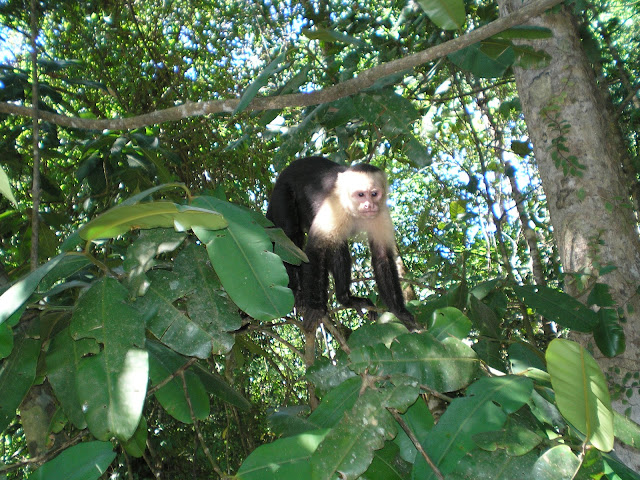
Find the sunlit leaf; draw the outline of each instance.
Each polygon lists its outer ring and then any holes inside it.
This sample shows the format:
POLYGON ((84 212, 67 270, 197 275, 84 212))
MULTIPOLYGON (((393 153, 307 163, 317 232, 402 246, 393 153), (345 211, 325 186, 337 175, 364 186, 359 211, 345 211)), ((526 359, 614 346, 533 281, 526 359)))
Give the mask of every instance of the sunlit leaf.
POLYGON ((447 30, 455 30, 461 28, 465 21, 465 10, 463 0, 417 0, 417 2, 427 14, 432 21, 440 28, 447 30))
POLYGON ((116 455, 110 442, 91 441, 87 442, 83 442, 65 449, 62 453, 41 466, 29 477, 38 480, 91 480, 100 478, 106 471, 111 462, 115 459, 116 455))
POLYGON ((597 448, 602 451, 610 451, 613 447, 613 416, 610 397, 606 380, 598 365, 591 355, 578 343, 564 339, 558 338, 552 341, 547 348, 546 357, 548 370, 556 397, 556 403, 563 416, 586 436, 589 441, 597 448))

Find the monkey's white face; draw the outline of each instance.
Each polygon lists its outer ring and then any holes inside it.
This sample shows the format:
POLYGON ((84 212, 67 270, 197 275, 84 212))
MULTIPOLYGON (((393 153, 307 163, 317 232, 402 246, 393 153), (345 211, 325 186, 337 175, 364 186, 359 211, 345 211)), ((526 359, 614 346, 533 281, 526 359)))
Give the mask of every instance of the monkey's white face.
POLYGON ((343 199, 344 205, 352 216, 368 219, 377 217, 381 210, 385 207, 386 185, 384 178, 379 175, 348 171, 340 174, 339 181, 339 187, 342 192, 348 194, 343 199))

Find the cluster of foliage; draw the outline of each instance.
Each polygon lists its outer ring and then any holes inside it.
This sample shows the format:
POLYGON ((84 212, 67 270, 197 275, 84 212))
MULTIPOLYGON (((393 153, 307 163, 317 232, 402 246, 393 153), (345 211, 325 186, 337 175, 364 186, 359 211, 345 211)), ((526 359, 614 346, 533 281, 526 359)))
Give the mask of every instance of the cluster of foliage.
MULTIPOLYGON (((39 62, 41 109, 87 118, 135 115, 207 98, 243 98, 233 117, 193 118, 122 133, 73 129, 42 123, 40 146, 43 159, 39 251, 43 264, 28 274, 30 242, 31 121, 14 116, 2 117, 1 166, 14 188, 1 182, 0 262, 0 426, 4 446, 1 454, 8 478, 133 478, 230 475, 240 478, 614 478, 640 479, 610 453, 615 438, 629 445, 640 445, 640 428, 612 410, 607 382, 586 349, 556 336, 549 325, 593 335, 594 347, 610 357, 624 350, 624 336, 606 286, 595 287, 585 306, 555 289, 563 282, 553 249, 550 229, 514 86, 505 81, 514 65, 533 66, 545 63, 545 53, 513 44, 511 40, 544 38, 549 32, 529 27, 511 29, 433 63, 383 79, 355 95, 303 109, 250 113, 245 109, 261 90, 277 96, 336 84, 378 64, 442 43, 455 31, 478 26, 498 18, 493 2, 421 1, 415 3, 379 2, 347 6, 339 2, 251 2, 173 2, 128 2, 127 10, 104 2, 41 2, 41 46, 51 57, 39 62), (391 173, 401 251, 418 298, 408 305, 425 331, 410 334, 396 321, 361 326, 361 319, 339 311, 315 338, 302 335, 282 261, 299 263, 303 255, 261 216, 273 175, 294 156, 322 152, 337 161, 372 159, 391 173), (522 238, 532 222, 538 226, 534 245, 522 238), (36 462, 19 463, 27 443, 36 462), (325 349, 314 358, 314 340, 325 349)), ((611 36, 637 46, 638 40, 614 18, 599 22, 600 8, 581 9, 585 37, 606 78, 621 78, 611 36)), ((29 103, 32 81, 26 61, 2 68, 1 101, 29 103)), ((623 81, 609 83, 631 151, 637 152, 638 109, 628 108, 623 81)), ((2 25, 28 31, 29 19, 21 1, 1 5, 2 25)), ((362 259, 355 264, 365 279, 370 271, 362 259)))

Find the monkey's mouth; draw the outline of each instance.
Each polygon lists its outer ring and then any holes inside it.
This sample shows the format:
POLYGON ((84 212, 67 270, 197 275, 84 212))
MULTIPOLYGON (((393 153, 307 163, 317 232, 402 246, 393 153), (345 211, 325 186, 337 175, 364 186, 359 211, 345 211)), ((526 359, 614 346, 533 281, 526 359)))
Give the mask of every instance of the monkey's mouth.
POLYGON ((361 216, 368 218, 371 218, 377 216, 379 212, 378 210, 364 210, 360 212, 361 216))

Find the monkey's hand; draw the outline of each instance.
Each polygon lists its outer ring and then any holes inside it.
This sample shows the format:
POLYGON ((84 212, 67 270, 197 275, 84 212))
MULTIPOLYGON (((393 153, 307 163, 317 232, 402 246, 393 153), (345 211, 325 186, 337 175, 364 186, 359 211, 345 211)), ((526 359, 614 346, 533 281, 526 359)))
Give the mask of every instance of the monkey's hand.
POLYGON ((403 324, 410 332, 418 331, 421 329, 415 320, 413 315, 405 308, 400 309, 402 310, 395 311, 391 311, 403 324))

